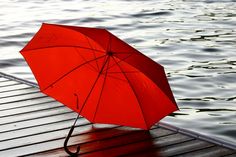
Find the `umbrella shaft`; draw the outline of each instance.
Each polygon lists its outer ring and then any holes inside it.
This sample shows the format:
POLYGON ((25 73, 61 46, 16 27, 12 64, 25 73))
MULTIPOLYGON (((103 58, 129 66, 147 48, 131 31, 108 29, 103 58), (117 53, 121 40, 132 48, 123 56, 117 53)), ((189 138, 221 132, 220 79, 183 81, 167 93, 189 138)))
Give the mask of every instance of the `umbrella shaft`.
POLYGON ((105 66, 108 61, 108 58, 109 60, 110 56, 108 56, 105 61, 99 73, 98 74, 98 75, 93 85, 86 98, 83 104, 81 109, 78 114, 80 114, 82 111, 86 103, 94 88, 99 78, 102 73, 103 70, 105 66))

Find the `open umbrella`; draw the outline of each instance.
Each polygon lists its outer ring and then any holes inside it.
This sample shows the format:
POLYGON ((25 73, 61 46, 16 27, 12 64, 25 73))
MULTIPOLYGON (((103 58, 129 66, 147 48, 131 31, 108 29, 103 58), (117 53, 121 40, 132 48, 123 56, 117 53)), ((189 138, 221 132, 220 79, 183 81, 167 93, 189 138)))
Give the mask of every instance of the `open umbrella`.
MULTIPOLYGON (((115 36, 105 29, 69 26, 43 23, 40 29, 27 45, 20 51, 30 67, 37 81, 41 91, 57 100, 84 117, 93 123, 101 123, 114 124, 135 127, 144 129, 148 129, 162 118, 178 109, 174 98, 168 83, 163 67, 115 36)), ((77 154, 69 151, 66 146, 68 141, 68 137, 65 141, 65 149, 70 155, 77 154)), ((71 136, 76 120, 67 136, 71 136)))

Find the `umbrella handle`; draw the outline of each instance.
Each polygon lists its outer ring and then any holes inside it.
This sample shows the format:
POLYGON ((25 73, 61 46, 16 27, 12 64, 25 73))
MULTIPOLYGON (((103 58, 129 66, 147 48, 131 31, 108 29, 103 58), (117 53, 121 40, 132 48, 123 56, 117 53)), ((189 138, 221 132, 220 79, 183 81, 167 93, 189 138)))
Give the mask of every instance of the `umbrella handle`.
POLYGON ((73 125, 72 125, 68 134, 64 142, 64 149, 70 156, 71 157, 77 157, 79 153, 80 149, 80 147, 78 144, 76 152, 71 152, 68 148, 67 144, 69 140, 69 139, 71 136, 71 135, 73 132, 75 126, 73 125))

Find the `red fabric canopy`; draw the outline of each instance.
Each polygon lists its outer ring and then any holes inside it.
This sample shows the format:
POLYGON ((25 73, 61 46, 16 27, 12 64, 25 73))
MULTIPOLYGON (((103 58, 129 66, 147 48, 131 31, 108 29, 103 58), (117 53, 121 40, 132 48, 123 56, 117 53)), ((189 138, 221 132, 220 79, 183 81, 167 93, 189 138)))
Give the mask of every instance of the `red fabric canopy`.
POLYGON ((148 129, 154 124, 167 115, 178 109, 166 77, 163 67, 138 51, 106 30, 105 29, 91 28, 49 24, 44 23, 40 29, 30 42, 20 51, 29 65, 39 85, 41 91, 57 100, 83 116, 93 123, 102 123, 115 124, 148 129))

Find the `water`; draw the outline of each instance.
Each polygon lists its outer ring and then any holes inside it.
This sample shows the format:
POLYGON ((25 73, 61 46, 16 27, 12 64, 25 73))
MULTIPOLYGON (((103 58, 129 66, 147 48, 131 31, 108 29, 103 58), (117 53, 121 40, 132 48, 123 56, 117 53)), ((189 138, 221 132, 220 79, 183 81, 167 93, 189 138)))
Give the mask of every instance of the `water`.
POLYGON ((30 1, 24 0, 9 0, 0 2, 0 71, 33 81, 35 81, 30 71, 22 57, 18 52, 31 39, 33 35, 39 28, 42 22, 95 27, 104 27, 165 67, 171 86, 177 102, 181 110, 162 120, 177 126, 236 143, 236 47, 236 0, 167 0, 115 0, 109 1, 101 0, 97 1, 87 0, 68 0, 40 1, 34 0, 30 1))

